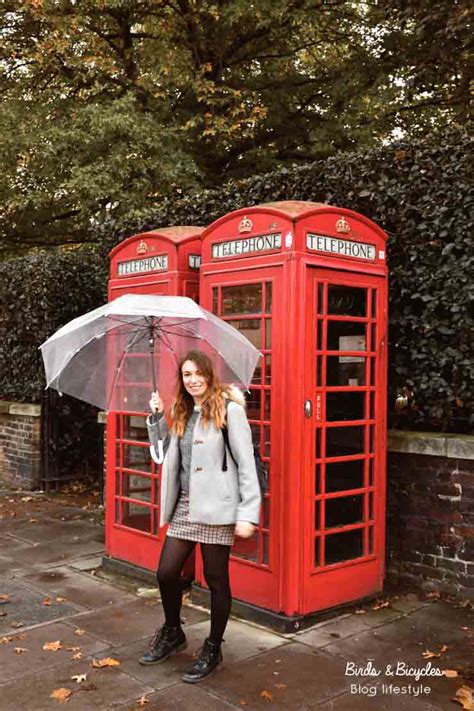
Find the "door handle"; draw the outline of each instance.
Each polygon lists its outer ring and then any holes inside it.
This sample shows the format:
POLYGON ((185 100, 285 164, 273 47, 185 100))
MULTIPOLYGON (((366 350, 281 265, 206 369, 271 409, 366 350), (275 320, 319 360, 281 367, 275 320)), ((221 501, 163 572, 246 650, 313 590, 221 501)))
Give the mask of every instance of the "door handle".
POLYGON ((304 408, 305 415, 308 419, 309 418, 312 416, 312 403, 309 399, 305 401, 304 408))

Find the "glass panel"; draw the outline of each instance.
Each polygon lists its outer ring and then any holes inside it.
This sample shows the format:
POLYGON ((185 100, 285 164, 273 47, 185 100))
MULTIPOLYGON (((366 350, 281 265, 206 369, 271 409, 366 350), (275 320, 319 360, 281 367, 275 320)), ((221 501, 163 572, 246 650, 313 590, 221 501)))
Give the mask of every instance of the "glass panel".
MULTIPOLYGON (((151 460, 148 446, 137 446, 117 443, 117 449, 122 449, 122 459, 121 466, 125 468, 136 470, 148 473, 151 473, 151 460)), ((117 450, 117 462, 120 462, 119 453, 117 450)))
POLYGON ((146 416, 135 416, 123 415, 123 438, 138 441, 143 441, 148 442, 148 436, 146 424, 146 416))
POLYGON ((259 445, 260 445, 260 440, 261 424, 251 423, 250 426, 252 434, 252 438, 255 443, 259 445))
POLYGON ((369 426, 369 453, 374 453, 375 441, 375 427, 376 426, 373 425, 369 426))
POLYGON ((374 550, 374 528, 372 525, 368 530, 369 537, 368 546, 368 552, 369 554, 373 554, 374 550))
POLYGON ((322 492, 321 486, 322 466, 321 464, 320 464, 316 464, 315 467, 315 493, 316 495, 322 492))
POLYGON ((377 346, 376 335, 376 324, 371 324, 371 339, 370 348, 372 351, 376 351, 377 346))
POLYGON ((152 481, 150 478, 137 476, 132 474, 122 473, 122 496, 140 500, 149 503, 152 501, 152 481))
POLYGON ((270 421, 271 417, 271 391, 269 390, 265 390, 264 393, 264 420, 270 421))
MULTIPOLYGON (((366 347, 366 323, 343 321, 327 321, 327 349, 337 351, 365 351, 366 347)), ((340 362, 351 363, 362 361, 362 356, 340 356, 340 362)))
POLYGON ((316 349, 319 350, 324 350, 323 329, 323 321, 318 319, 316 329, 317 327, 317 332, 316 336, 317 338, 316 349))
POLYGON ((366 289, 340 285, 328 284, 328 314, 349 315, 361 317, 366 316, 367 308, 366 304, 367 300, 366 289))
POLYGON ((332 427, 326 429, 326 457, 333 457, 360 454, 364 452, 364 426, 359 426, 355 427, 332 427))
POLYGON ((314 567, 320 567, 321 563, 321 540, 323 540, 319 537, 315 537, 314 548, 314 567))
POLYGON ((231 550, 231 555, 237 557, 256 562, 258 562, 258 555, 259 549, 258 538, 258 534, 255 533, 252 537, 245 539, 236 537, 234 545, 231 550))
POLYGON ((152 534, 156 536, 158 535, 159 529, 160 528, 159 523, 159 510, 157 509, 153 509, 152 522, 152 534))
POLYGON ((123 383, 138 382, 148 382, 150 377, 150 359, 145 352, 143 356, 131 355, 125 357, 122 366, 122 375, 121 382, 123 383))
POLYGON ((363 529, 355 529, 357 530, 348 531, 332 535, 325 536, 325 561, 327 565, 341 561, 353 559, 361 556, 363 552, 363 529))
POLYGON ((315 531, 319 531, 321 526, 321 501, 315 501, 315 516, 314 523, 315 531))
POLYGON ((221 291, 222 305, 222 311, 221 315, 240 314, 262 313, 262 283, 258 284, 248 284, 236 286, 230 286, 222 287, 221 291))
POLYGON ((320 459, 322 456, 322 432, 321 428, 316 428, 315 433, 315 455, 316 459, 320 459))
POLYGON ((372 291, 372 318, 376 318, 377 314, 377 292, 374 288, 372 291))
POLYGON ((375 396, 376 396, 375 392, 371 392, 369 395, 370 403, 370 416, 369 414, 370 419, 375 419, 375 396))
POLYGON ((115 522, 116 524, 120 524, 120 499, 116 499, 115 504, 115 522))
POLYGON ((359 488, 363 486, 364 463, 364 459, 342 462, 326 463, 326 492, 333 492, 359 488))
POLYGON ((265 384, 271 384, 272 360, 272 356, 270 355, 266 355, 264 359, 265 361, 265 384))
POLYGON ((368 514, 369 520, 373 520, 374 516, 374 497, 373 493, 369 493, 369 501, 368 514))
POLYGON ((269 530, 270 524, 270 501, 268 497, 264 497, 262 507, 262 517, 261 519, 262 523, 262 527, 269 530))
POLYGON ((337 526, 347 525, 363 521, 363 495, 344 497, 326 500, 325 523, 325 529, 337 526))
POLYGON ((264 533, 262 537, 263 547, 263 558, 262 563, 266 565, 270 564, 269 563, 269 535, 264 533))
POLYGON ((373 358, 369 358, 369 384, 371 385, 375 385, 375 359, 373 358))
POLYGON ((327 421, 336 421, 359 420, 364 419, 365 411, 365 401, 366 397, 364 392, 328 392, 326 398, 326 415, 327 421))
POLYGON ((143 531, 151 532, 151 509, 148 507, 133 503, 122 501, 122 525, 131 528, 143 531))
POLYGON ((323 314, 323 308, 324 304, 323 299, 324 290, 324 286, 322 283, 318 283, 317 286, 317 313, 319 314, 323 314))
POLYGON ((271 318, 267 318, 266 320, 265 318, 265 349, 270 350, 272 347, 272 320, 271 318))
POLYGON ((218 314, 218 288, 213 286, 212 291, 212 311, 214 314, 218 314))
POLYGON ((260 358, 255 369, 251 383, 255 385, 260 385, 262 382, 262 368, 263 360, 264 359, 260 358))
POLYGON ((247 397, 247 405, 246 409, 248 418, 254 420, 261 420, 261 410, 260 406, 261 400, 261 390, 251 388, 250 393, 247 397))
POLYGON ((360 357, 360 362, 355 362, 359 357, 354 355, 352 362, 346 362, 342 359, 346 359, 351 357, 331 356, 327 356, 326 383, 329 386, 358 386, 365 385, 366 366, 364 357, 360 357))
POLYGON ((369 486, 374 486, 374 460, 375 459, 371 458, 368 465, 369 467, 369 486))
POLYGON ((317 356, 316 359, 316 385, 319 386, 324 385, 323 380, 323 360, 326 356, 317 356))
POLYGON ((262 338, 261 319, 243 319, 241 320, 231 320, 227 322, 238 330, 253 343, 254 346, 260 350, 262 347, 262 338))
POLYGON ((270 426, 263 426, 263 435, 264 441, 263 439, 262 456, 270 458, 271 454, 271 447, 270 426))
POLYGON ((271 282, 267 282, 265 286, 265 292, 266 296, 265 305, 265 312, 267 313, 271 313, 272 311, 272 284, 271 282))

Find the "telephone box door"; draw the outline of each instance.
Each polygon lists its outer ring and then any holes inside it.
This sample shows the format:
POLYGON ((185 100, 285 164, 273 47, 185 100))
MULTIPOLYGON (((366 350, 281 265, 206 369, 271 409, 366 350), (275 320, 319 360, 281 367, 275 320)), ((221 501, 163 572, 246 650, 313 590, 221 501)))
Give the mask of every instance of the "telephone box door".
POLYGON ((305 612, 331 607, 382 590, 384 560, 385 446, 386 371, 385 360, 387 315, 385 310, 386 298, 386 279, 308 267, 306 289, 305 359, 305 403, 304 450, 306 454, 303 500, 305 508, 305 577, 302 605, 305 612))

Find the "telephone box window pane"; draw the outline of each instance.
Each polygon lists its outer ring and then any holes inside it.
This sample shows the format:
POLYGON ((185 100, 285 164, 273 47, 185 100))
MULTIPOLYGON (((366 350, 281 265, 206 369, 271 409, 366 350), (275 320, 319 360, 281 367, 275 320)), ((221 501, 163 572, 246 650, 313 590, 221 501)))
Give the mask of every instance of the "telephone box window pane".
POLYGON ((369 426, 369 453, 374 453, 375 443, 375 427, 376 426, 373 425, 369 426))
POLYGON ((342 315, 362 317, 367 315, 367 294, 366 289, 340 285, 328 284, 328 314, 335 315, 342 315))
POLYGON ((362 488, 364 480, 364 459, 341 462, 326 463, 326 492, 330 493, 345 490, 362 488))
POLYGON ((148 442, 148 436, 145 416, 135 416, 123 415, 123 438, 131 440, 148 442))
POLYGON ((347 525, 363 521, 363 495, 357 495, 359 496, 344 497, 326 500, 325 525, 325 529, 334 527, 347 525))
POLYGON ((374 528, 375 527, 371 526, 368 531, 369 535, 368 546, 368 553, 373 555, 374 551, 374 528))
POLYGON ((249 394, 247 398, 247 417, 252 420, 261 420, 261 390, 251 389, 249 394))
POLYGON ((122 473, 122 496, 143 501, 150 504, 152 500, 152 482, 151 478, 137 476, 132 474, 122 473))
POLYGON ((122 518, 121 525, 141 531, 151 532, 151 511, 149 507, 144 506, 130 502, 122 501, 122 518))
POLYGON ((315 501, 315 518, 314 523, 315 531, 319 531, 321 527, 321 503, 318 499, 318 501, 315 501))
POLYGON ((372 291, 372 318, 376 318, 377 312, 377 292, 374 288, 372 291))
POLYGON ((323 321, 318 319, 317 324, 317 340, 316 349, 319 350, 324 350, 323 329, 323 321))
POLYGON ((269 390, 265 390, 264 393, 264 420, 269 421, 271 418, 271 391, 269 390))
MULTIPOLYGON (((346 321, 327 321, 327 350, 338 351, 366 351, 366 323, 346 321)), ((363 356, 352 355, 350 356, 340 356, 340 363, 353 363, 362 362, 363 356)))
MULTIPOLYGON (((366 384, 366 360, 363 356, 356 362, 341 362, 341 356, 327 356, 326 384, 329 386, 350 386, 354 387, 361 386, 366 384)), ((360 358, 358 356, 354 356, 353 361, 360 358)))
POLYGON ((270 318, 266 318, 268 319, 265 319, 265 349, 270 350, 272 347, 272 321, 270 318))
POLYGON ((218 288, 213 286, 212 291, 212 311, 214 314, 218 314, 218 288))
POLYGON ((318 283, 317 286, 317 313, 321 315, 323 314, 323 309, 324 303, 323 298, 324 290, 324 286, 322 283, 318 283))
POLYGON ((314 543, 314 567, 320 567, 321 563, 321 539, 320 537, 316 537, 314 543))
POLYGON ((336 421, 359 420, 364 419, 365 413, 365 392, 328 392, 326 400, 326 415, 327 421, 336 421))
POLYGON ((371 343, 370 347, 371 351, 376 351, 377 347, 376 332, 376 324, 374 323, 375 324, 371 324, 371 343))
POLYGON ((259 424, 251 423, 250 426, 252 434, 252 438, 255 443, 258 444, 260 443, 260 439, 261 425, 259 424))
POLYGON ((267 385, 271 384, 272 368, 272 356, 270 355, 266 355, 264 359, 265 361, 265 384, 268 384, 267 385))
POLYGON ((270 426, 263 426, 263 439, 264 437, 262 452, 262 456, 270 458, 271 454, 271 437, 270 433, 271 429, 270 426))
POLYGON ((262 382, 262 368, 263 360, 264 359, 260 358, 254 371, 253 377, 251 383, 255 385, 260 385, 262 382))
POLYGON ((331 457, 346 456, 364 453, 364 432, 365 428, 361 425, 356 427, 331 427, 326 429, 326 457, 331 457))
POLYGON ((148 382, 150 375, 150 356, 143 352, 143 355, 130 357, 125 357, 122 368, 122 382, 127 383, 144 382, 148 382))
POLYGON ((270 564, 269 563, 269 538, 268 534, 263 534, 262 536, 263 550, 263 558, 262 563, 266 565, 270 564))
POLYGON ((255 562, 258 562, 258 554, 259 550, 258 539, 258 534, 255 533, 251 538, 243 539, 236 537, 234 545, 231 550, 231 555, 236 557, 255 562))
POLYGON ((369 384, 371 385, 375 385, 375 359, 373 358, 369 358, 369 384))
POLYGON ((241 320, 232 320, 228 322, 242 333, 259 351, 262 347, 262 332, 260 319, 243 319, 241 320))
POLYGON ((316 386, 320 386, 324 385, 323 380, 323 356, 317 356, 316 359, 316 386))
POLYGON ((269 530, 270 524, 270 501, 268 497, 264 497, 262 505, 262 527, 269 530))
POLYGON ((370 419, 375 419, 375 399, 376 393, 372 391, 369 395, 370 403, 370 419))
POLYGON ((262 312, 262 283, 257 284, 248 284, 236 286, 230 286, 222 287, 221 291, 222 307, 222 315, 241 314, 253 314, 262 312))
POLYGON ((363 553, 363 529, 357 529, 355 530, 343 532, 325 537, 325 561, 327 565, 360 557, 363 553))
POLYGON ((271 281, 266 283, 265 291, 266 295, 265 312, 268 313, 272 313, 272 285, 271 281))
POLYGON ((369 472, 369 486, 374 486, 374 460, 375 459, 371 458, 368 460, 369 472))
POLYGON ((373 520, 374 518, 374 497, 373 493, 369 493, 369 501, 368 514, 369 520, 373 520))
MULTIPOLYGON (((147 473, 151 473, 151 460, 148 447, 130 445, 118 443, 117 446, 117 450, 122 450, 122 457, 121 466, 124 468, 140 471, 147 473)), ((117 462, 120 461, 119 456, 119 451, 117 451, 117 462)))
POLYGON ((322 456, 322 432, 321 428, 316 428, 315 433, 315 457, 319 460, 322 456))

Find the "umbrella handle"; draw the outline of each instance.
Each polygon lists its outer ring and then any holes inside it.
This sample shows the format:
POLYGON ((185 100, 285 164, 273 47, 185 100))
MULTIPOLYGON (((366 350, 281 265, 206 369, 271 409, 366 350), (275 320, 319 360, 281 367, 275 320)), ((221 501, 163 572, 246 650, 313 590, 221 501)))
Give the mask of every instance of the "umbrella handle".
POLYGON ((162 463, 164 459, 163 442, 162 440, 158 440, 158 453, 157 453, 154 445, 150 445, 150 453, 153 460, 156 464, 162 464, 162 463))

